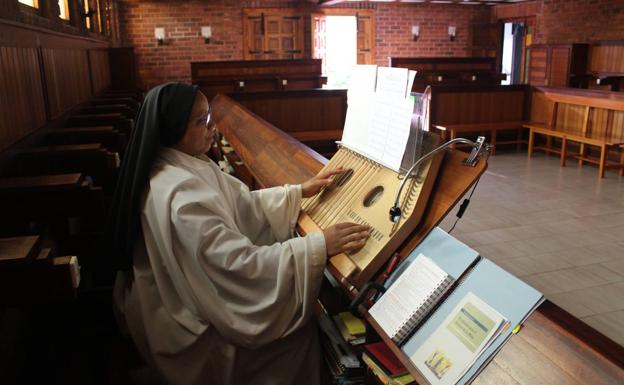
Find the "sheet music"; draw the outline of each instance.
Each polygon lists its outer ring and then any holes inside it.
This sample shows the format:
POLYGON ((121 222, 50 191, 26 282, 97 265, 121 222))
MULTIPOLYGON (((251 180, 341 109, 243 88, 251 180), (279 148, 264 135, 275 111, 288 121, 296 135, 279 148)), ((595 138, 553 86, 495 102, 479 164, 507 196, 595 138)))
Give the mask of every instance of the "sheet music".
POLYGON ((411 120, 413 109, 413 100, 400 97, 394 97, 389 95, 377 94, 375 98, 375 113, 372 119, 372 123, 369 127, 369 132, 367 136, 369 148, 373 157, 380 163, 388 167, 397 172, 400 170, 401 163, 409 136, 411 120))
POLYGON ((343 144, 369 158, 399 173, 409 136, 414 103, 411 97, 406 99, 407 86, 411 75, 408 69, 379 67, 372 65, 358 65, 353 68, 348 95, 348 107, 342 139, 343 144))
POLYGON ((368 135, 370 131, 371 122, 373 118, 375 106, 375 96, 374 92, 359 93, 357 97, 352 97, 348 102, 348 107, 343 131, 342 142, 349 147, 358 152, 366 154, 366 150, 368 143, 368 135))
POLYGON ((377 79, 376 92, 379 94, 387 94, 405 98, 409 79, 409 70, 405 68, 383 67, 378 67, 377 72, 377 79))
POLYGON ((414 80, 415 82, 415 77, 417 73, 417 71, 409 70, 408 81, 408 85, 406 91, 406 97, 410 96, 413 86, 414 80))
POLYGON ((347 95, 348 100, 354 97, 361 96, 362 93, 371 93, 375 91, 377 76, 377 65, 356 65, 352 67, 349 79, 349 83, 347 95))

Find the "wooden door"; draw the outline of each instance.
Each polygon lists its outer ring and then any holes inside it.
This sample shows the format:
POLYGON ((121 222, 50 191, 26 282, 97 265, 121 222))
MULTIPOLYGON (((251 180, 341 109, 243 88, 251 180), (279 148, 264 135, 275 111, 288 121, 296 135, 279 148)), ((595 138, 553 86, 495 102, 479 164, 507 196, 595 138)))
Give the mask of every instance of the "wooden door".
POLYGON ((252 12, 250 11, 245 13, 245 18, 244 33, 245 37, 244 58, 248 60, 295 59, 303 58, 304 54, 303 49, 304 28, 302 16, 292 14, 292 12, 252 12))
POLYGON ((571 47, 567 46, 565 47, 551 47, 550 51, 549 68, 549 80, 548 85, 552 86, 567 87, 569 86, 570 65, 571 47))
POLYGON ((357 64, 375 64, 374 43, 374 19, 372 13, 361 14, 363 13, 356 13, 357 31, 357 64))
POLYGON ((255 16, 247 16, 245 23, 246 29, 245 33, 246 35, 246 45, 244 48, 244 58, 247 60, 260 60, 264 59, 264 30, 263 15, 259 15, 255 16))
POLYGON ((528 70, 528 80, 530 85, 540 86, 549 85, 548 76, 548 60, 549 62, 548 48, 544 46, 531 46, 530 48, 528 70))
POLYGON ((326 43, 327 39, 326 28, 326 16, 317 14, 311 16, 312 34, 312 58, 317 59, 322 59, 322 73, 326 75, 327 71, 326 65, 327 61, 326 43))

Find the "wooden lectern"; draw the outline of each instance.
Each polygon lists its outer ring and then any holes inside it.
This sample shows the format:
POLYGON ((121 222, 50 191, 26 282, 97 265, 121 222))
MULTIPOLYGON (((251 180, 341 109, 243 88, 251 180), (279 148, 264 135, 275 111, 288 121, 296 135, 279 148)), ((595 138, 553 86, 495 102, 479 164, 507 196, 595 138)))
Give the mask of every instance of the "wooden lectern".
MULTIPOLYGON (((525 322, 521 331, 510 340, 476 379, 473 383, 498 385, 571 384, 624 384, 624 349, 553 304, 547 301, 525 322)), ((301 183, 316 174, 323 166, 327 160, 235 102, 222 95, 218 95, 210 102, 217 128, 244 162, 259 186, 266 187, 290 183, 301 183)), ((404 259, 450 211, 486 169, 487 165, 483 160, 474 167, 467 167, 461 164, 467 154, 450 150, 443 160, 422 220, 418 225, 414 226, 406 240, 395 251, 404 259)), ((391 341, 367 313, 364 319, 370 324, 408 369, 419 383, 426 384, 411 363, 410 359, 391 341)), ((329 265, 328 269, 352 299, 357 295, 360 288, 329 265)))

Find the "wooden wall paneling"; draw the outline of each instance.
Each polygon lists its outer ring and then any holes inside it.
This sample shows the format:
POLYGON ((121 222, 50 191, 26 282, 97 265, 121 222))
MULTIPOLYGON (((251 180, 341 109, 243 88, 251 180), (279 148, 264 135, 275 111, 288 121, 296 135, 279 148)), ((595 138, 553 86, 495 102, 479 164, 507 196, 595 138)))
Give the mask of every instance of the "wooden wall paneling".
POLYGON ((111 77, 110 68, 109 51, 106 49, 88 49, 88 55, 91 78, 92 94, 98 94, 111 86, 111 77))
POLYGON ((86 100, 92 95, 91 90, 87 52, 85 49, 67 49, 43 48, 44 68, 48 89, 48 94, 50 105, 50 115, 53 119, 58 117, 74 106, 86 100))
POLYGON ((624 74, 624 42, 615 42, 611 43, 602 43, 590 46, 590 66, 589 71, 593 73, 615 73, 624 74))
POLYGON ((41 79, 36 48, 10 47, 0 47, 0 66, 4 74, 0 79, 0 121, 2 125, 0 131, 0 151, 43 125, 46 119, 41 79))

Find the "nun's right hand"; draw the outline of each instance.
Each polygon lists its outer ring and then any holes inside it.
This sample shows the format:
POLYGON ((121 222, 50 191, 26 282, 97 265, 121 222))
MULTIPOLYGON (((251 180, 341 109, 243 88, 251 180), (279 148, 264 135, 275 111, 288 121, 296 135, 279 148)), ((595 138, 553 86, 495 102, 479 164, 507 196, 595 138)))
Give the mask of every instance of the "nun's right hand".
POLYGON ((339 253, 354 252, 362 248, 370 236, 370 227, 365 225, 361 225, 354 223, 349 223, 345 222, 336 224, 322 231, 325 238, 327 253, 330 257, 339 253))

